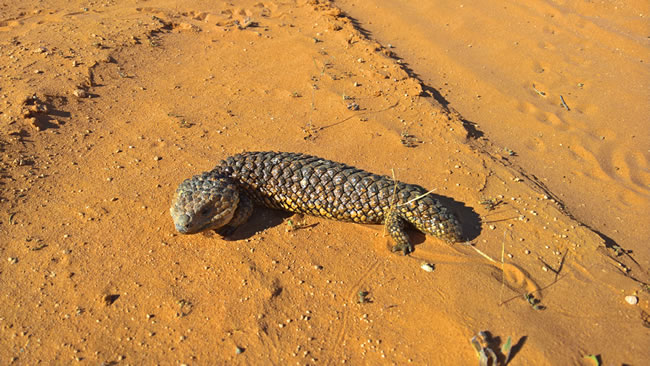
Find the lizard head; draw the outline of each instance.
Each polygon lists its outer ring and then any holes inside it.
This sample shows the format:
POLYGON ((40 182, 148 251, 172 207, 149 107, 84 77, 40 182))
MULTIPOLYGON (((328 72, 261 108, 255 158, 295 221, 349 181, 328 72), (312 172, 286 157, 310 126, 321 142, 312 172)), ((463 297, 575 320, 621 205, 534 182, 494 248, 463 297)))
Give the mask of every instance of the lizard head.
POLYGON ((175 193, 170 211, 176 230, 183 234, 191 234, 211 229, 217 229, 229 223, 233 216, 239 202, 239 194, 236 185, 227 176, 204 173, 186 180, 181 183, 175 193))

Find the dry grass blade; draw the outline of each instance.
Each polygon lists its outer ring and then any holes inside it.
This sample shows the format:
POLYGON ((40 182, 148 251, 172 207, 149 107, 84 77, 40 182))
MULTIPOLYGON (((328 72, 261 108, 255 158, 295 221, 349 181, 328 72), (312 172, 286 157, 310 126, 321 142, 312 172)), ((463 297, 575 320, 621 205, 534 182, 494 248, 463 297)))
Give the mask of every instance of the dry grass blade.
POLYGON ((474 246, 473 243, 468 243, 469 246, 473 249, 479 254, 488 260, 493 263, 499 263, 483 252, 474 246))
POLYGON ((393 196, 391 202, 391 212, 393 208, 393 206, 396 202, 397 186, 397 181, 395 177, 395 173, 393 168, 391 168, 391 172, 394 185, 393 190, 393 196))
POLYGON ((401 206, 407 205, 414 201, 416 201, 432 193, 437 189, 435 188, 425 193, 406 202, 405 203, 397 204, 398 207, 401 206))
MULTIPOLYGON (((395 206, 397 190, 397 182, 395 177, 395 173, 393 168, 391 168, 391 172, 393 181, 394 183, 393 190, 393 194, 391 200, 389 209, 387 215, 386 213, 386 217, 392 212, 395 206)), ((384 225, 383 228, 383 232, 382 236, 386 236, 386 225, 384 225)))

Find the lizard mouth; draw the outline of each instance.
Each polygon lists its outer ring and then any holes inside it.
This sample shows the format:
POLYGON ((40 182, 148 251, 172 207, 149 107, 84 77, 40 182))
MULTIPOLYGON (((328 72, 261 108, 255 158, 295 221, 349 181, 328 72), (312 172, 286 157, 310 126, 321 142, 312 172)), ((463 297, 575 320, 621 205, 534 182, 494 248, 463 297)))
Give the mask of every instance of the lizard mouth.
POLYGON ((190 221, 189 216, 185 214, 182 214, 175 218, 174 223, 176 229, 179 233, 184 234, 188 234, 192 233, 192 231, 189 225, 190 221))
POLYGON ((212 229, 215 223, 209 221, 200 226, 191 226, 189 220, 189 216, 184 214, 177 218, 174 224, 177 231, 182 234, 194 234, 205 230, 212 229))

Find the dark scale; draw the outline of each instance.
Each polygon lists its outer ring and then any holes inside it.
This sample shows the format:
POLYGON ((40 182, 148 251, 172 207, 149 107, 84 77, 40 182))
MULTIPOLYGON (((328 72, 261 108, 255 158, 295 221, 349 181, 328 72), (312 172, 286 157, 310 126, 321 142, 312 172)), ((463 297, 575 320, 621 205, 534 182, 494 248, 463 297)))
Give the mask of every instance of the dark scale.
POLYGON ((456 216, 419 186, 396 182, 386 176, 380 176, 343 164, 300 153, 272 152, 249 152, 227 158, 211 171, 184 181, 177 190, 170 211, 178 232, 189 234, 212 229, 226 235, 245 222, 253 212, 253 203, 259 205, 338 220, 372 224, 384 224, 396 244, 392 249, 407 254, 414 250, 404 230, 408 223, 424 233, 439 237, 449 242, 461 241, 461 226, 456 216))

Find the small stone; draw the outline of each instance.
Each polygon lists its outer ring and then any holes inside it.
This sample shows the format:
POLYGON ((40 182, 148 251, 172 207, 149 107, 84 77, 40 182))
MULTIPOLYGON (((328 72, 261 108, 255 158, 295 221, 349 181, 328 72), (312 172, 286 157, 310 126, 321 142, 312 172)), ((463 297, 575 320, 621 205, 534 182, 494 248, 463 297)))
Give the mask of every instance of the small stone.
POLYGON ((18 258, 14 257, 9 257, 8 260, 9 263, 14 264, 18 262, 18 258))
POLYGON ((78 98, 86 98, 88 97, 88 93, 85 90, 81 89, 77 89, 72 92, 74 96, 75 96, 78 98))
POLYGON ((434 270, 434 265, 424 262, 423 262, 420 267, 423 270, 427 272, 433 272, 434 270))
POLYGON ((629 304, 632 305, 636 305, 638 302, 638 297, 633 295, 629 295, 625 297, 625 301, 629 304))
POLYGON ((244 352, 245 350, 244 348, 237 346, 236 349, 236 354, 240 354, 244 352))
POLYGON ((154 159, 155 161, 159 161, 162 160, 162 157, 158 156, 155 156, 154 159))

